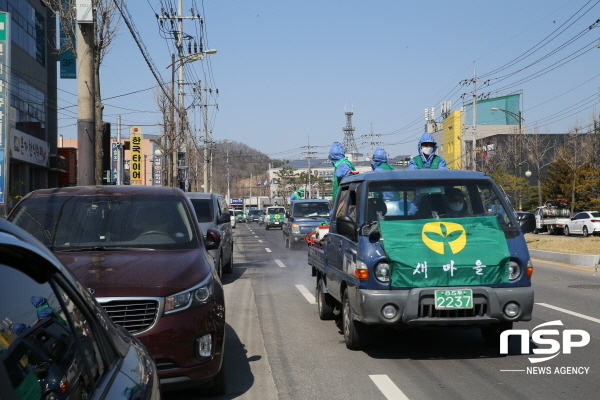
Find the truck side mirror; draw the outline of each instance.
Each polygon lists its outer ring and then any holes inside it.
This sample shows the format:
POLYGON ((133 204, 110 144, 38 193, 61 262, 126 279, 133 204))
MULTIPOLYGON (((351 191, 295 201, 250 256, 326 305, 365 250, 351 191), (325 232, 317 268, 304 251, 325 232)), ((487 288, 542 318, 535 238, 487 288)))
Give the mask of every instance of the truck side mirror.
POLYGON ((534 231, 536 227, 536 222, 535 217, 532 213, 528 213, 523 215, 521 222, 520 220, 521 229, 523 233, 529 233, 534 231))
POLYGON ((288 218, 290 218, 290 212, 288 211, 285 212, 285 217, 288 218))
POLYGON ((336 219, 336 227, 337 233, 347 237, 355 242, 357 239, 357 226, 355 222, 348 216, 341 216, 336 219))

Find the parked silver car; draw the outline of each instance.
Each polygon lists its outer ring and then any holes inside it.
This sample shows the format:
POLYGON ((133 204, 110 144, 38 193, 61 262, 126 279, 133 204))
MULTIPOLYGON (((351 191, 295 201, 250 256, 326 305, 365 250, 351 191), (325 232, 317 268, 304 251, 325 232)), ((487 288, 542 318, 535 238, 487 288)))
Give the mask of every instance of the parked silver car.
POLYGON ((214 193, 186 192, 186 196, 190 199, 195 211, 199 224, 204 236, 209 228, 218 229, 221 233, 221 240, 218 249, 210 250, 209 253, 213 257, 215 268, 221 278, 223 273, 228 274, 232 272, 233 266, 233 241, 231 219, 225 199, 222 195, 214 193))
POLYGON ((582 235, 586 237, 590 235, 600 235, 600 212, 596 211, 584 211, 577 214, 568 222, 566 224, 564 228, 564 234, 567 236, 574 234, 582 235))

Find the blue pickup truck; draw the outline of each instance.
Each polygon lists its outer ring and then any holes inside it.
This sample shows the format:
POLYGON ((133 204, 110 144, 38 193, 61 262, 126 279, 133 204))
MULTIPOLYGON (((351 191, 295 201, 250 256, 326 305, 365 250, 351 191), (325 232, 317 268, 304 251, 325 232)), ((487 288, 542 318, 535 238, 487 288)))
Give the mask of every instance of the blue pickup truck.
POLYGON ((290 208, 286 213, 282 228, 283 237, 286 248, 292 250, 298 248, 306 248, 307 244, 305 240, 306 235, 314 231, 317 227, 323 223, 328 223, 330 215, 331 206, 329 201, 325 199, 306 199, 291 201, 290 208))
POLYGON ((480 328, 486 344, 498 346, 501 332, 512 328, 513 322, 531 320, 534 298, 531 280, 533 270, 523 233, 515 214, 502 192, 490 177, 480 172, 453 170, 397 170, 362 173, 344 178, 334 205, 329 233, 308 248, 308 262, 316 279, 316 294, 319 317, 323 320, 341 318, 345 343, 349 349, 360 349, 368 344, 370 328, 379 325, 398 329, 428 327, 453 328, 480 328))

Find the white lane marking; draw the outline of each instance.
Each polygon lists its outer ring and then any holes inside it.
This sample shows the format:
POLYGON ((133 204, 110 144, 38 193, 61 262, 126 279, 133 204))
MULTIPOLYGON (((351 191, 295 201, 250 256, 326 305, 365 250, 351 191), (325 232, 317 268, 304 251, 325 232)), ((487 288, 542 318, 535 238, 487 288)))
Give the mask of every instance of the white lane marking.
POLYGON ((258 236, 256 235, 253 237, 258 238, 258 236))
POLYGON ((276 259, 274 260, 277 265, 282 268, 284 268, 287 266, 282 262, 280 261, 282 260, 276 259))
POLYGON ((308 291, 304 285, 295 285, 297 288, 306 299, 308 300, 309 304, 317 304, 316 301, 315 297, 308 291))
POLYGON ((392 381, 387 375, 369 375, 369 376, 375 384, 388 400, 409 400, 404 394, 392 381))
POLYGON ((258 240, 259 244, 260 243, 264 242, 262 240, 258 240))
POLYGON ((266 252, 270 252, 268 253, 272 252, 269 248, 265 248, 266 252))
POLYGON ((592 321, 598 323, 600 323, 600 319, 599 319, 582 314, 568 310, 551 305, 544 303, 534 303, 537 305, 543 306, 549 308, 569 314, 575 316, 592 321))

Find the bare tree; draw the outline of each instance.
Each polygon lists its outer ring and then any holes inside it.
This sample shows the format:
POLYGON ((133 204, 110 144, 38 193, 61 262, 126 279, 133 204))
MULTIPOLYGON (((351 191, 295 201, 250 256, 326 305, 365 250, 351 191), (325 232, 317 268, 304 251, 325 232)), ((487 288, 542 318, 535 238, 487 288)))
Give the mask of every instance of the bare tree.
POLYGON ((539 135, 537 128, 534 128, 533 133, 524 135, 523 140, 523 146, 525 154, 524 162, 526 162, 533 171, 532 171, 535 175, 537 183, 538 201, 538 206, 543 205, 542 191, 541 170, 554 161, 555 143, 549 135, 539 135))

